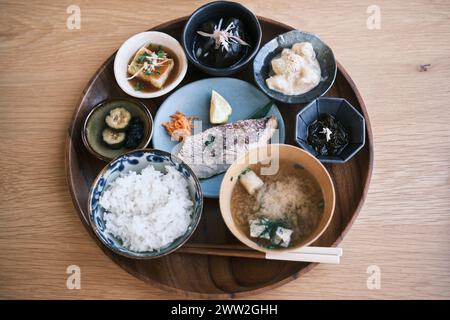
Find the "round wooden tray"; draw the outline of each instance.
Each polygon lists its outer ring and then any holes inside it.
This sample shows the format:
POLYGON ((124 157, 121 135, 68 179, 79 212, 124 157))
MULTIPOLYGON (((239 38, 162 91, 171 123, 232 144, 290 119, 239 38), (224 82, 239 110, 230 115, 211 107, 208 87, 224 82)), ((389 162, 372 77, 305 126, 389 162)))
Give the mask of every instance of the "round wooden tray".
MULTIPOLYGON (((97 174, 107 164, 92 156, 84 147, 81 136, 81 131, 83 120, 93 106, 105 99, 128 97, 117 85, 113 72, 114 53, 97 71, 83 92, 80 102, 74 113, 68 134, 66 148, 66 169, 67 179, 74 205, 83 223, 95 241, 114 262, 133 275, 156 286, 194 297, 230 298, 257 293, 279 286, 300 276, 313 268, 317 264, 307 263, 261 260, 246 258, 195 255, 176 253, 154 260, 133 260, 116 254, 104 247, 92 231, 88 222, 87 206, 89 190, 97 174)), ((373 139, 368 115, 361 97, 355 85, 339 63, 335 84, 326 95, 345 98, 364 114, 366 121, 366 143, 363 149, 346 164, 326 165, 334 181, 336 192, 336 211, 329 227, 314 245, 321 246, 336 246, 348 231, 361 208, 368 190, 373 164, 373 139)), ((227 229, 222 219, 217 199, 205 199, 205 206, 201 221, 190 241, 198 243, 234 244, 238 242, 227 229)), ((277 103, 282 114, 286 125, 286 143, 295 144, 295 115, 304 105, 285 105, 277 103)), ((289 26, 264 18, 259 18, 263 32, 262 45, 279 34, 293 29, 289 26)), ((151 29, 166 32, 179 40, 187 16, 158 26, 151 29)), ((208 76, 190 65, 187 74, 180 87, 188 83, 208 76)), ((168 95, 153 99, 141 100, 151 111, 154 116, 159 106, 168 95)), ((245 70, 233 76, 254 83, 251 63, 245 70)))

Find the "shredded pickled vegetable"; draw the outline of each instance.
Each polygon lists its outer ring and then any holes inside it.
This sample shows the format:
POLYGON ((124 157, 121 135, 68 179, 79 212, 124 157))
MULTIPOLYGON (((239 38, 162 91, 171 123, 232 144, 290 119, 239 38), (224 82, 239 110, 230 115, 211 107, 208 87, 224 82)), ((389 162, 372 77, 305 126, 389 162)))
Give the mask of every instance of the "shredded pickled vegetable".
POLYGON ((223 21, 223 18, 221 18, 218 24, 214 28, 213 33, 209 33, 202 31, 198 31, 196 32, 202 36, 207 37, 214 39, 215 43, 215 49, 223 48, 225 51, 229 51, 230 42, 238 43, 242 45, 251 46, 240 38, 238 34, 233 34, 233 29, 235 26, 232 21, 224 30, 221 30, 222 25, 223 21))
POLYGON ((171 121, 163 123, 162 126, 164 126, 170 136, 171 136, 173 140, 178 141, 183 141, 184 139, 192 134, 193 120, 197 117, 187 117, 181 112, 177 111, 175 114, 171 115, 171 121))

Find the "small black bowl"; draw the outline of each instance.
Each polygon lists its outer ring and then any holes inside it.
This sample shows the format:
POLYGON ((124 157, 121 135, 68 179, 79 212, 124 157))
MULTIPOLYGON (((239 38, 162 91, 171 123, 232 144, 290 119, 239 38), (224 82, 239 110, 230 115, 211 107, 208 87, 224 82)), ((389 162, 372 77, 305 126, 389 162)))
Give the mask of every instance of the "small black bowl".
POLYGON ((238 3, 226 1, 216 1, 204 5, 196 10, 189 18, 183 30, 182 37, 182 44, 189 61, 205 73, 216 76, 224 76, 236 73, 244 68, 254 57, 258 51, 261 43, 262 35, 261 27, 257 18, 252 12, 242 5, 238 3), (235 64, 225 68, 216 68, 204 65, 198 61, 194 54, 193 50, 195 34, 199 29, 202 23, 212 19, 227 18, 229 17, 240 19, 245 27, 245 32, 247 36, 246 40, 251 46, 245 57, 235 64))
POLYGON ((361 113, 354 108, 347 100, 340 98, 322 97, 313 101, 302 109, 296 116, 296 141, 298 145, 313 155, 319 160, 324 163, 344 163, 354 156, 365 144, 365 120, 361 113), (349 143, 338 156, 323 156, 318 154, 307 142, 308 132, 308 127, 324 113, 332 115, 349 131, 350 139, 349 143))
POLYGON ((262 91, 274 99, 286 103, 290 104, 307 103, 325 94, 331 87, 335 81, 337 70, 337 65, 332 50, 316 35, 306 32, 298 30, 293 30, 286 33, 279 35, 264 45, 255 58, 253 63, 254 77, 255 81, 262 91), (321 69, 321 79, 318 85, 310 91, 300 95, 287 95, 269 88, 266 83, 266 79, 270 77, 271 73, 271 60, 280 55, 282 50, 286 48, 291 48, 294 44, 300 42, 311 42, 321 69))

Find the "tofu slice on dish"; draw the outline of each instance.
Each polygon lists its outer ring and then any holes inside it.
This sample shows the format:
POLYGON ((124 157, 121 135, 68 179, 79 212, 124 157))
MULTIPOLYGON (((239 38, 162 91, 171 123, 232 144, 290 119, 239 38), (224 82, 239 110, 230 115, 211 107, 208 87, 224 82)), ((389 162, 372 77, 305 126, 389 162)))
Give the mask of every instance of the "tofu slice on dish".
POLYGON ((148 75, 142 70, 138 71, 142 68, 142 64, 139 60, 141 56, 145 54, 150 55, 151 51, 144 47, 136 53, 132 61, 128 67, 128 74, 133 75, 139 71, 139 72, 135 77, 147 83, 149 83, 156 88, 161 89, 168 78, 171 72, 174 67, 174 59, 168 59, 164 64, 160 66, 157 73, 152 73, 148 75))

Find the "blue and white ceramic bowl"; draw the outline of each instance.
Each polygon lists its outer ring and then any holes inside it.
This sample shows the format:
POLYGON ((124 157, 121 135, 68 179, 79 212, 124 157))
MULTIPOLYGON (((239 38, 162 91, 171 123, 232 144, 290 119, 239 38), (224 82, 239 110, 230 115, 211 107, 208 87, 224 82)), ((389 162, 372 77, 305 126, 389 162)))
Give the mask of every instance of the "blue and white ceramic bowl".
POLYGON ((183 245, 189 238, 196 228, 200 220, 203 206, 203 196, 199 181, 193 172, 184 162, 167 152, 155 149, 141 149, 127 153, 116 158, 109 163, 99 174, 94 182, 90 192, 88 206, 90 223, 95 233, 99 238, 103 244, 113 251, 129 258, 148 259, 160 257, 168 254, 174 251, 183 245), (166 166, 172 166, 182 174, 188 183, 188 187, 194 206, 193 212, 191 218, 191 223, 186 233, 167 246, 158 251, 136 252, 129 250, 123 246, 121 240, 106 232, 103 216, 106 211, 99 205, 99 200, 104 190, 118 177, 131 171, 139 172, 149 165, 153 166, 156 170, 164 172, 166 166))

